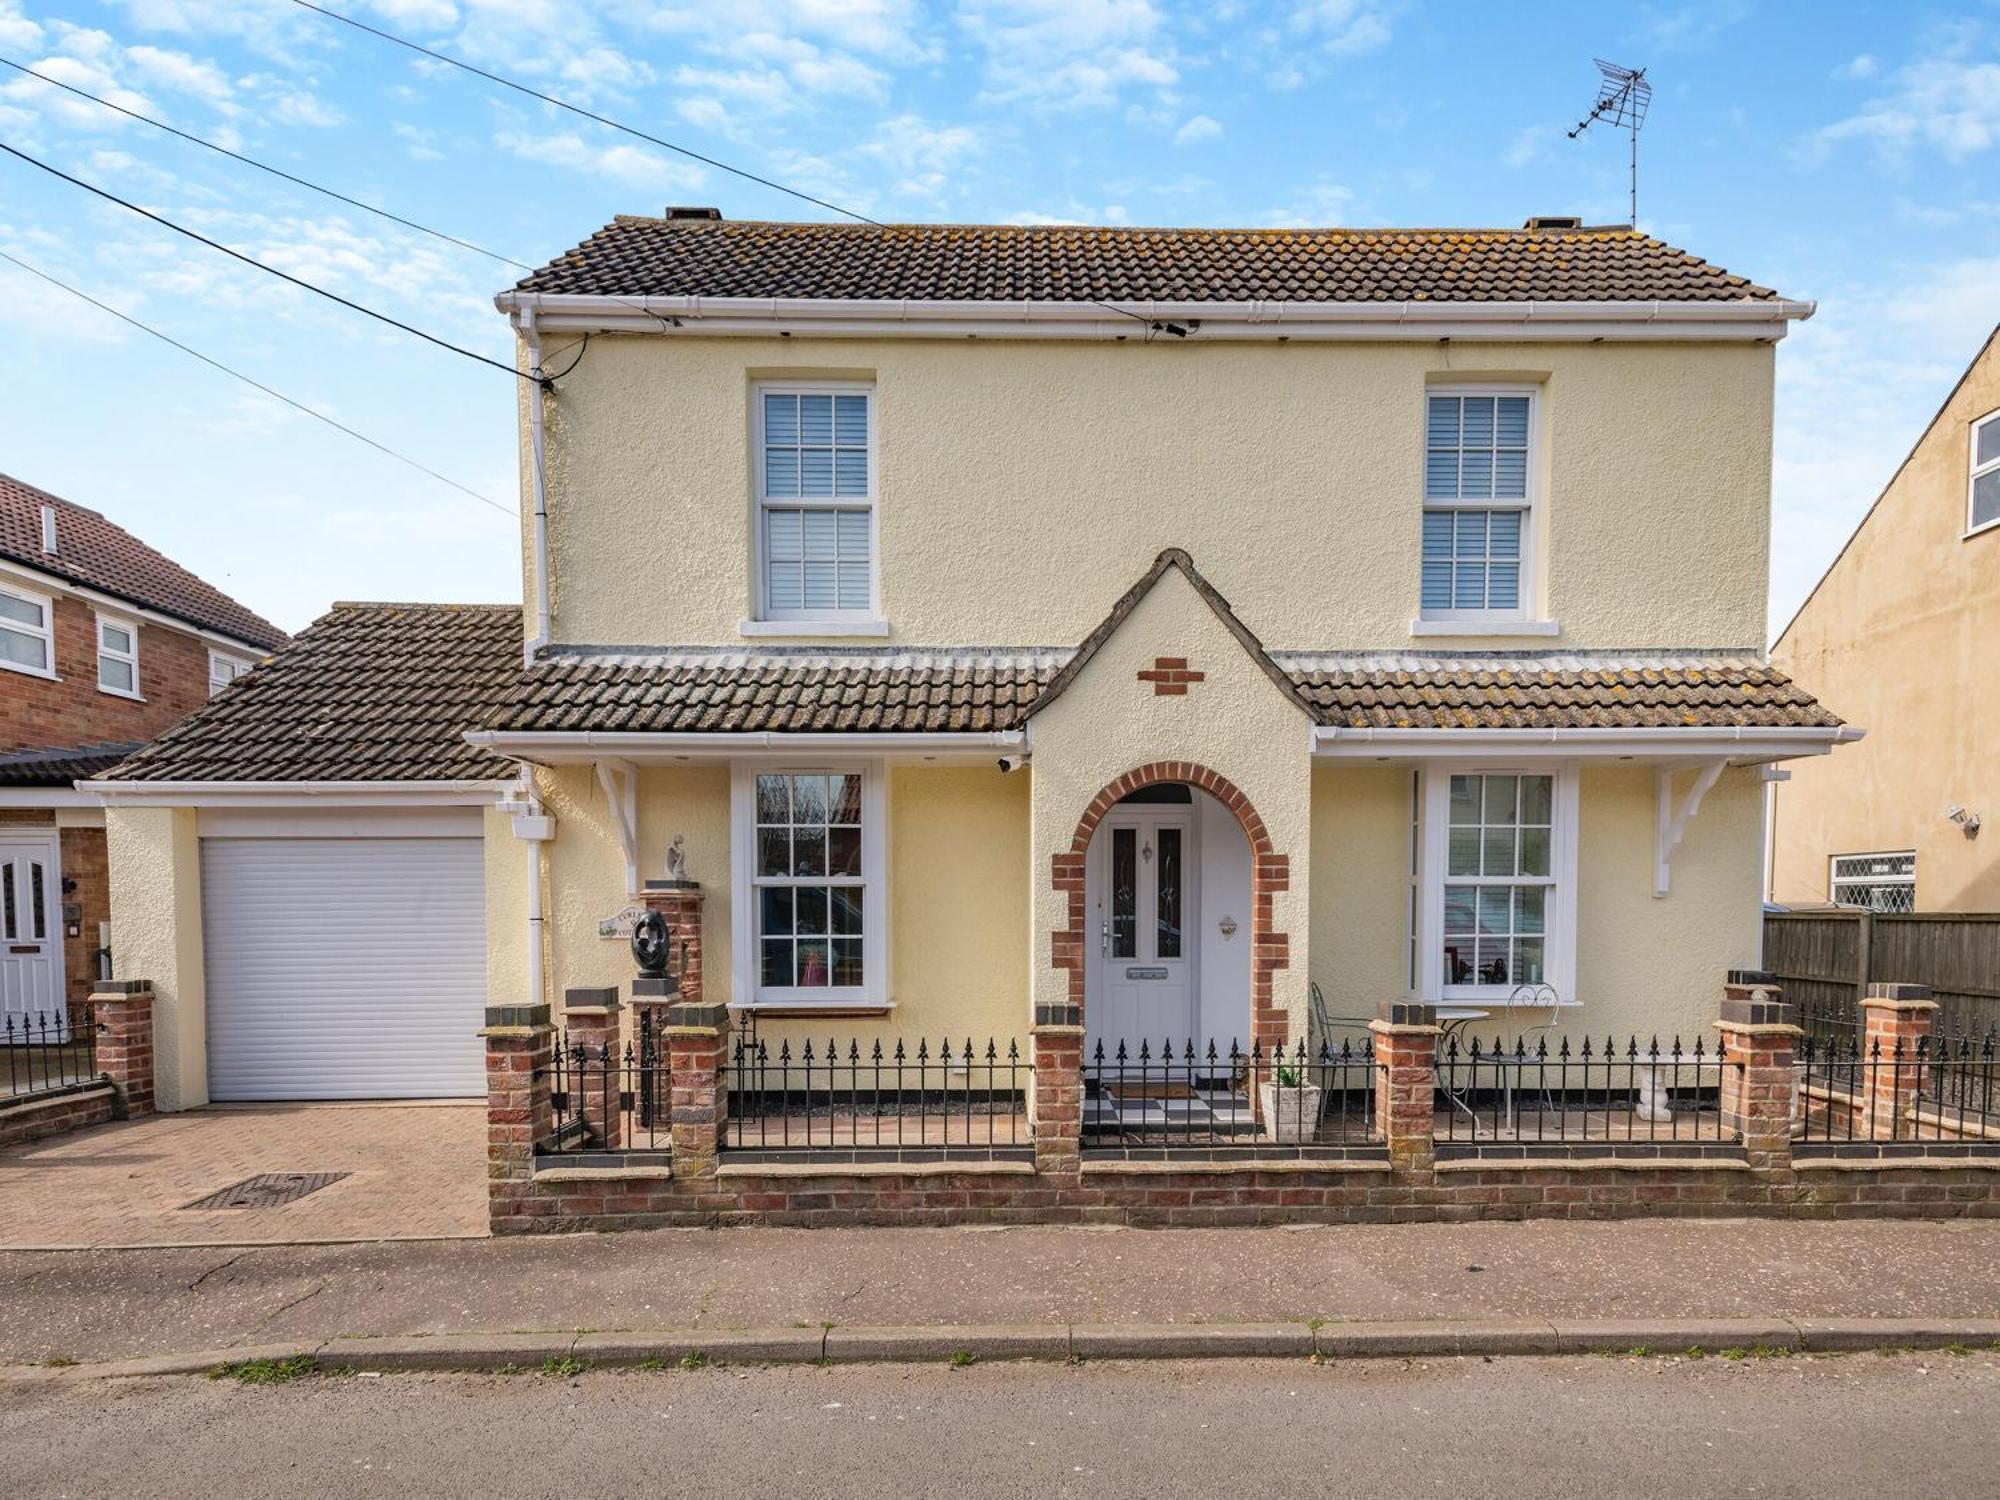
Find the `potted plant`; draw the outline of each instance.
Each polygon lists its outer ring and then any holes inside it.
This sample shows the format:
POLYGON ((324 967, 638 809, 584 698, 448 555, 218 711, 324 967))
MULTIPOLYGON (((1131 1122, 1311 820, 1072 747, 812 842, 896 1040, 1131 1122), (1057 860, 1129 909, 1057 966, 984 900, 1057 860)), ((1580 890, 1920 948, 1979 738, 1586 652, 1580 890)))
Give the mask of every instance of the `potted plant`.
POLYGON ((1293 1066, 1277 1066, 1270 1080, 1259 1085, 1261 1116, 1267 1138, 1278 1143, 1308 1142, 1316 1132, 1324 1091, 1319 1084, 1307 1082, 1303 1070, 1293 1066))

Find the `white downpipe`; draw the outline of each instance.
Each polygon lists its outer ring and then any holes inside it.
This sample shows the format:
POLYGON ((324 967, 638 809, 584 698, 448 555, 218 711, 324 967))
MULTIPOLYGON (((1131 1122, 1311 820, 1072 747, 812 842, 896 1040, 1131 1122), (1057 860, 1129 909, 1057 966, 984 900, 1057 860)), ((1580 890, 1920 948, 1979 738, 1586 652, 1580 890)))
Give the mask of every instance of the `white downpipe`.
MULTIPOLYGON (((546 1002, 545 943, 542 861, 542 842, 535 840, 523 840, 527 859, 528 961, 530 972, 530 1004, 538 1005, 546 1002)), ((531 809, 540 809, 534 786, 533 768, 523 762, 520 781, 521 793, 531 809)))
POLYGON ((542 347, 535 305, 527 304, 518 311, 519 325, 529 351, 532 384, 528 395, 533 499, 532 542, 534 582, 535 632, 524 648, 524 664, 532 665, 540 649, 548 645, 552 634, 545 462, 545 440, 542 347))

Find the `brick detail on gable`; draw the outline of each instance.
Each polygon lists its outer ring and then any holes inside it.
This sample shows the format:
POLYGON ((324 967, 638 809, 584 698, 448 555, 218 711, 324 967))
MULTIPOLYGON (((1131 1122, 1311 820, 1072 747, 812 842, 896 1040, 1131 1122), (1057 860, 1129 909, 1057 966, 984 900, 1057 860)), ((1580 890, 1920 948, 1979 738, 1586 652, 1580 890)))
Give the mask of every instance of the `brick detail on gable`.
POLYGON ((1136 675, 1139 682, 1152 682, 1156 696, 1182 696, 1187 693, 1189 684, 1205 681, 1205 673, 1190 669, 1187 657, 1155 657, 1152 668, 1139 670, 1136 675))
POLYGON ((1087 967, 1087 858, 1095 828, 1112 806, 1141 788, 1158 783, 1183 783, 1208 793, 1234 813, 1253 851, 1251 891, 1252 908, 1251 1041, 1269 1047, 1285 1042, 1289 1016, 1276 994, 1276 972, 1289 966, 1289 934, 1275 930, 1275 896, 1289 889, 1289 855, 1276 849, 1262 818, 1246 796, 1225 777, 1193 762, 1161 761, 1136 767, 1103 787, 1083 811, 1068 849, 1052 856, 1052 885, 1065 900, 1066 925, 1051 934, 1053 967, 1067 971, 1069 1000, 1081 1017, 1084 1008, 1087 967))

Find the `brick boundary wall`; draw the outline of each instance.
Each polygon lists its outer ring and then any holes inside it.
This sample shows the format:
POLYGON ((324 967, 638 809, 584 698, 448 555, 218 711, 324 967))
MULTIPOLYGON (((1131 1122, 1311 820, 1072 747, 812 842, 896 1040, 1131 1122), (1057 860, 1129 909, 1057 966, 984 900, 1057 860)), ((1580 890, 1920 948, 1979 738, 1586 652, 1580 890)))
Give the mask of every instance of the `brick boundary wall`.
POLYGON ((553 1030, 548 1007, 496 1007, 488 1012, 490 1204, 495 1234, 670 1227, 1061 1223, 1177 1226, 1665 1217, 1905 1218, 2000 1217, 2000 1155, 1903 1148, 1876 1156, 1842 1155, 1790 1139, 1793 1028, 1765 975, 1732 973, 1717 1028, 1745 1066, 1722 1103, 1743 1134, 1742 1149, 1676 1158, 1576 1154, 1564 1159, 1435 1158, 1428 1091, 1437 1027, 1426 1007, 1397 1004, 1375 1023, 1378 1047, 1389 1054, 1390 1083, 1378 1090, 1378 1119, 1390 1136, 1388 1147, 1344 1159, 1192 1162, 1086 1159, 1079 1149, 1082 1026, 1073 1007, 1048 1006, 1034 1030, 1033 1161, 885 1163, 733 1163, 715 1145, 727 1102, 719 1085, 729 1023, 724 1005, 669 1003, 664 1020, 673 1048, 675 1161, 634 1155, 612 1164, 537 1155, 534 1143, 549 1133, 547 1065, 553 1030))
POLYGON ((108 1122, 114 1118, 117 1102, 115 1089, 107 1083, 100 1082, 73 1086, 59 1091, 0 1102, 0 1150, 108 1122))

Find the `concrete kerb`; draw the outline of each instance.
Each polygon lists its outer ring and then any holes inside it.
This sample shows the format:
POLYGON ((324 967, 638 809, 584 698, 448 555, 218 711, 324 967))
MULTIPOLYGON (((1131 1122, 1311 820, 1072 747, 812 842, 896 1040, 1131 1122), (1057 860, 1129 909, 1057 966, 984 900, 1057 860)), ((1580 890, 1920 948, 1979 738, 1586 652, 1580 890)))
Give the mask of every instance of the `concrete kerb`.
POLYGON ((2000 1346, 2000 1318, 1699 1319, 1500 1320, 1143 1325, 1096 1324, 970 1325, 895 1328, 825 1327, 644 1332, 519 1332, 408 1337, 338 1338, 317 1343, 260 1345, 51 1368, 24 1364, 0 1367, 0 1380, 78 1380, 203 1375, 246 1362, 306 1356, 326 1371, 533 1372, 553 1362, 591 1367, 1018 1361, 1274 1358, 1327 1359, 1487 1357, 1581 1354, 1829 1354, 1875 1350, 1986 1348, 2000 1346))

